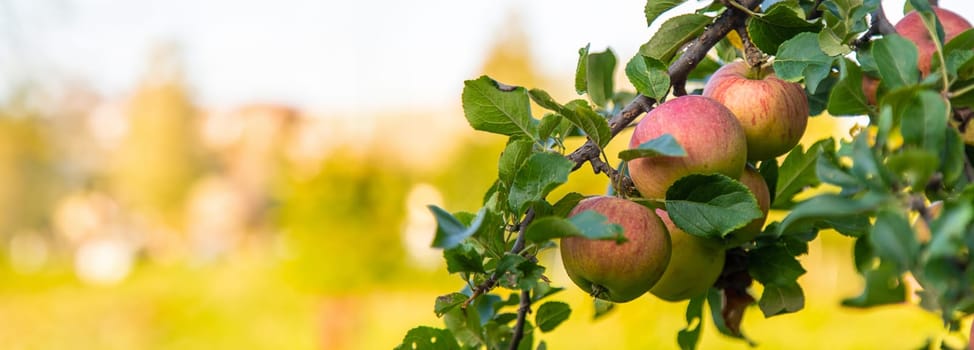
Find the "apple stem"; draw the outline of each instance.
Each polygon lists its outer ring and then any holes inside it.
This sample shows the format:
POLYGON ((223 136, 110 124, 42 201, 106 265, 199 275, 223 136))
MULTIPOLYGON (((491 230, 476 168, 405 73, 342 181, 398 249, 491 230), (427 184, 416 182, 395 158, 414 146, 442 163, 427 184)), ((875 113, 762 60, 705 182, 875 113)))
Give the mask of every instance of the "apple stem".
POLYGON ((590 295, 593 297, 597 298, 604 299, 603 297, 607 290, 606 288, 598 284, 592 284, 591 287, 591 291, 590 295))

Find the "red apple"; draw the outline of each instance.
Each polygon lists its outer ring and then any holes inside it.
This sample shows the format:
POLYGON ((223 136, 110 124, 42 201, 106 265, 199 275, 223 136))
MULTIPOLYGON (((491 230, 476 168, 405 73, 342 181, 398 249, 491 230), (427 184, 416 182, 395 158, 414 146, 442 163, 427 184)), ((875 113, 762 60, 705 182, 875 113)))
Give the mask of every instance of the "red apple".
MULTIPOLYGON (((922 19, 918 12, 914 11, 908 14, 895 25, 896 32, 900 35, 910 40, 917 46, 919 59, 918 66, 923 76, 928 75, 931 67, 931 58, 936 50, 934 40, 930 35, 923 23, 922 19)), ((972 27, 968 21, 959 15, 949 10, 937 7, 933 7, 935 13, 942 25, 945 36, 945 43, 952 39, 962 32, 972 27)))
POLYGON ((747 146, 744 131, 732 112, 718 102, 703 96, 688 95, 673 99, 661 104, 650 112, 637 124, 629 144, 630 148, 636 148, 641 144, 665 134, 671 134, 687 153, 686 157, 660 157, 638 158, 629 162, 629 172, 635 186, 644 198, 664 199, 666 191, 677 180, 689 174, 719 173, 735 178, 741 175, 747 156, 747 146))
POLYGON ((685 300, 704 293, 714 284, 722 271, 725 260, 725 251, 719 241, 715 241, 689 234, 675 226, 668 216, 667 212, 661 209, 656 209, 656 213, 663 221, 670 235, 671 241, 671 257, 666 269, 659 281, 649 290, 652 294, 664 300, 671 301, 685 300))
POLYGON ((876 105, 877 101, 877 97, 879 82, 879 80, 871 77, 864 74, 862 77, 862 89, 865 96, 869 105, 876 105))
POLYGON ((730 234, 728 241, 729 245, 736 245, 753 240, 761 232, 767 217, 770 207, 770 192, 768 184, 760 173, 752 165, 747 165, 739 181, 745 185, 753 194, 756 198, 759 207, 763 214, 760 218, 754 220, 745 226, 730 234))
POLYGON ((608 221, 622 226, 627 241, 621 244, 608 240, 592 240, 582 237, 566 237, 561 240, 561 253, 563 264, 571 280, 585 291, 598 298, 614 302, 626 302, 639 297, 655 285, 664 272, 669 261, 671 252, 669 235, 662 221, 651 211, 643 206, 621 198, 603 196, 584 199, 571 211, 570 217, 586 210, 592 210, 607 217, 608 221))
POLYGON ((752 69, 745 61, 736 61, 723 66, 714 73, 704 87, 703 95, 712 98, 726 106, 738 118, 747 136, 748 159, 753 161, 773 158, 788 152, 798 143, 806 128, 809 111, 807 98, 801 85, 778 79, 770 65, 752 69))

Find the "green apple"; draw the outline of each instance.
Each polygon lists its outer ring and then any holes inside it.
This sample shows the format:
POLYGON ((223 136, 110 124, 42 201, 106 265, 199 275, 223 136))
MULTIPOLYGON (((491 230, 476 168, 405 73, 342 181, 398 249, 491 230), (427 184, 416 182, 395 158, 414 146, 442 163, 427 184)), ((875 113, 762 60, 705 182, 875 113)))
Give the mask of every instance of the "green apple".
POLYGON ((685 300, 704 293, 714 284, 722 271, 725 261, 725 251, 719 241, 711 240, 689 234, 675 226, 664 209, 656 209, 657 215, 661 218, 670 234, 671 242, 671 256, 669 264, 659 281, 650 289, 650 293, 664 300, 671 301, 685 300))
POLYGON ((606 217, 608 221, 620 225, 623 229, 627 241, 621 244, 608 240, 592 240, 582 237, 568 237, 561 239, 561 255, 563 264, 570 279, 583 290, 598 298, 614 302, 625 302, 635 299, 649 290, 661 277, 670 259, 670 237, 662 221, 650 209, 625 199, 605 196, 583 199, 571 212, 570 217, 587 210, 592 210, 606 217))
POLYGON ((755 219, 743 227, 731 233, 728 240, 729 245, 736 245, 753 240, 762 230, 770 208, 770 191, 767 183, 761 174, 752 165, 747 165, 739 181, 749 189, 755 197, 759 207, 763 215, 759 218, 755 219))
POLYGON ((629 148, 635 148, 648 141, 666 134, 672 135, 688 154, 684 157, 658 157, 638 158, 628 162, 629 172, 635 186, 644 198, 664 199, 666 191, 677 179, 692 174, 720 173, 733 178, 739 177, 746 161, 748 151, 744 130, 731 111, 713 99, 695 95, 687 95, 673 99, 661 104, 651 111, 637 124, 630 140, 629 148))
POLYGON ((786 153, 796 146, 806 130, 809 111, 809 106, 805 92, 801 85, 779 79, 775 74, 771 65, 753 68, 743 61, 734 61, 723 66, 712 75, 704 87, 703 95, 712 98, 726 106, 737 117, 745 132, 747 139, 747 159, 753 161, 769 159, 786 153))

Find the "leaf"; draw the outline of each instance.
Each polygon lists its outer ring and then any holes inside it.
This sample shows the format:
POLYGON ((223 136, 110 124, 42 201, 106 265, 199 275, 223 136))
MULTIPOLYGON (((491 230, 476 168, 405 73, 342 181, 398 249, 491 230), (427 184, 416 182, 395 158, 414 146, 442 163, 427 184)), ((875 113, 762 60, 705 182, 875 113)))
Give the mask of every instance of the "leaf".
POLYGON ((926 191, 926 187, 930 178, 937 169, 939 161, 936 154, 921 149, 912 148, 899 151, 901 152, 892 155, 887 158, 886 166, 891 171, 899 178, 901 182, 905 183, 911 187, 911 191, 915 193, 922 193, 926 191))
POLYGON ((792 210, 782 221, 778 228, 778 235, 788 232, 805 230, 811 228, 825 220, 837 218, 843 218, 867 215, 873 212, 881 205, 890 200, 889 196, 868 192, 859 198, 850 198, 834 194, 822 194, 799 203, 792 210))
POLYGON ((556 238, 576 236, 583 237, 590 239, 615 240, 620 244, 626 241, 623 230, 620 225, 609 222, 606 217, 592 210, 585 210, 567 219, 555 216, 542 217, 533 221, 526 230, 525 238, 534 242, 540 242, 556 238))
POLYGON ((540 139, 547 139, 553 135, 557 134, 558 128, 562 123, 564 119, 561 115, 557 114, 546 114, 541 120, 538 126, 538 133, 540 139))
POLYGON ((769 202, 773 203, 776 198, 777 186, 779 179, 779 166, 777 161, 774 157, 766 160, 761 161, 760 166, 758 170, 760 174, 765 181, 769 188, 774 190, 769 191, 769 202))
POLYGON ((906 300, 906 291, 905 286, 896 267, 889 263, 881 262, 877 268, 863 271, 866 282, 863 292, 857 297, 845 299, 841 302, 844 306, 857 307, 871 307, 880 305, 900 303, 906 300))
POLYGON ((433 350, 459 350, 460 347, 452 333, 450 331, 426 326, 421 326, 412 329, 407 333, 402 342, 395 350, 410 350, 414 349, 433 350))
POLYGON ((571 309, 567 303, 555 301, 550 301, 543 304, 538 308, 535 319, 535 323, 542 332, 549 332, 568 319, 571 313, 571 309))
POLYGON ((885 260, 891 261, 900 273, 912 269, 920 251, 920 245, 906 217, 900 211, 882 210, 877 215, 876 220, 869 238, 876 255, 885 260))
POLYGON ((947 126, 948 114, 948 104, 940 94, 930 90, 921 90, 912 101, 904 106, 901 118, 901 128, 904 144, 918 146, 934 154, 939 154, 944 147, 945 141, 945 130, 947 126))
POLYGON ((725 289, 709 288, 707 295, 707 301, 709 305, 712 320, 720 333, 735 338, 743 340, 751 347, 758 346, 755 342, 743 334, 740 328, 740 324, 747 307, 753 303, 754 299, 745 291, 739 291, 732 288, 725 289))
POLYGON ((871 46, 871 54, 876 62, 883 85, 890 91, 903 86, 915 84, 919 81, 920 73, 918 67, 918 55, 916 46, 908 40, 896 34, 888 34, 873 42, 871 46))
POLYGON ((754 196, 747 187, 738 181, 721 174, 711 174, 707 175, 695 174, 678 179, 667 191, 665 204, 667 213, 676 226, 693 235, 704 237, 720 238, 756 219, 763 215, 758 206, 754 196))
POLYGON ((510 206, 518 215, 522 214, 531 203, 541 200, 553 189, 566 182, 572 167, 573 163, 561 155, 552 153, 534 153, 527 159, 514 178, 508 200, 510 206))
POLYGON ((797 260, 784 246, 778 245, 772 245, 755 249, 749 252, 747 265, 749 274, 756 280, 766 285, 773 284, 784 285, 795 282, 806 271, 797 260))
POLYGON ((807 88, 811 91, 815 91, 819 83, 829 75, 834 59, 821 51, 816 33, 799 33, 779 46, 778 53, 773 65, 776 75, 781 79, 793 82, 804 80, 807 88))
POLYGON ((442 317, 445 313, 449 311, 455 307, 460 305, 464 303, 470 297, 466 295, 461 293, 452 293, 450 294, 444 295, 437 297, 435 304, 434 311, 437 317, 442 317))
POLYGON ((606 119, 597 113, 583 100, 574 100, 565 105, 563 115, 576 126, 580 129, 594 142, 601 148, 604 148, 612 138, 611 130, 606 119))
POLYGON ((782 43, 778 48, 778 55, 774 61, 774 70, 777 77, 794 83, 805 79, 805 85, 809 91, 815 91, 819 83, 827 77, 832 68, 833 58, 825 55, 818 43, 818 35, 811 33, 801 33, 782 43))
POLYGON ((587 92, 588 82, 587 78, 588 66, 588 60, 590 47, 590 43, 578 50, 579 58, 577 64, 575 78, 575 87, 577 94, 581 95, 587 92))
POLYGON ((594 303, 593 308, 594 306, 593 320, 598 319, 615 309, 615 304, 609 301, 597 298, 592 298, 594 303))
POLYGON ((523 290, 535 288, 545 269, 537 263, 518 254, 506 253, 497 263, 495 273, 502 277, 497 280, 500 285, 510 289, 519 289, 523 290))
POLYGON ((511 139, 508 143, 501 155, 498 163, 499 179, 505 183, 508 187, 511 185, 518 170, 532 153, 533 144, 530 140, 518 139, 511 139))
POLYGON ((565 105, 558 104, 545 90, 533 89, 528 93, 534 101, 542 107, 559 113, 580 129, 591 139, 601 147, 604 147, 612 137, 611 131, 608 124, 607 120, 592 109, 586 101, 582 100, 574 100, 565 105))
POLYGON ((433 214, 437 222, 437 230, 432 245, 435 248, 451 249, 457 246, 464 240, 474 234, 479 228, 486 213, 486 208, 481 208, 469 226, 463 225, 458 219, 448 212, 434 205, 427 206, 433 214))
POLYGON ((771 317, 777 315, 799 311, 804 308, 804 295, 801 286, 796 282, 792 282, 787 284, 774 284, 766 285, 758 304, 765 317, 771 317))
POLYGON ((685 157, 687 154, 683 147, 680 145, 672 135, 667 133, 639 145, 637 148, 624 150, 619 153, 619 158, 625 161, 628 161, 639 158, 660 156, 677 157, 685 157))
POLYGON ((778 52, 780 44, 800 33, 807 32, 816 32, 822 27, 818 24, 809 22, 802 18, 794 10, 790 8, 788 3, 775 3, 767 10, 763 16, 753 16, 748 18, 747 25, 747 32, 752 41, 761 51, 773 55, 778 52))
POLYGON ((636 89, 641 94, 654 99, 659 100, 665 97, 670 87, 670 80, 666 65, 659 61, 653 58, 644 56, 637 53, 628 63, 625 68, 625 72, 630 82, 636 89))
POLYGON ((587 68, 587 88, 588 94, 593 103, 603 108, 611 98, 614 90, 614 69, 616 65, 616 57, 610 48, 603 52, 589 54, 587 68))
POLYGON ((447 271, 450 273, 469 272, 478 273, 484 273, 483 258, 471 244, 461 244, 453 248, 448 249, 443 252, 447 265, 447 271))
POLYGON ((469 123, 474 129, 503 135, 524 137, 537 142, 536 120, 531 117, 529 101, 526 90, 520 86, 509 90, 503 89, 493 80, 485 75, 477 79, 465 81, 462 96, 462 104, 465 116, 469 123))
POLYGON ((532 302, 536 302, 551 295, 555 294, 561 291, 565 290, 565 288, 559 287, 553 287, 548 283, 542 281, 534 288, 531 294, 531 298, 532 302))
POLYGON ((667 11, 685 2, 687 0, 651 0, 646 2, 644 9, 645 18, 647 22, 647 26, 651 26, 658 16, 667 11))
POLYGON ((866 115, 869 111, 869 104, 863 92, 862 79, 862 74, 858 66, 848 58, 844 58, 840 60, 841 65, 840 71, 842 75, 840 79, 833 88, 829 98, 827 109, 829 113, 836 116, 845 115, 866 115))
POLYGON ((641 46, 639 52, 641 55, 653 58, 662 62, 669 62, 683 46, 701 34, 707 25, 711 23, 712 18, 704 15, 696 14, 685 14, 671 18, 662 24, 659 29, 648 42, 641 46))
POLYGON ((793 198, 805 188, 818 186, 820 184, 816 171, 816 162, 823 148, 827 144, 833 141, 830 139, 823 139, 808 147, 808 151, 803 151, 803 145, 796 146, 786 157, 778 169, 778 175, 776 184, 774 190, 773 201, 771 207, 775 209, 788 209, 794 206, 793 198))
POLYGON ((703 311, 703 304, 706 299, 706 295, 700 295, 690 299, 685 314, 685 318, 687 325, 685 328, 679 331, 677 339, 679 345, 682 350, 689 350, 696 349, 702 329, 703 319, 702 315, 703 311))

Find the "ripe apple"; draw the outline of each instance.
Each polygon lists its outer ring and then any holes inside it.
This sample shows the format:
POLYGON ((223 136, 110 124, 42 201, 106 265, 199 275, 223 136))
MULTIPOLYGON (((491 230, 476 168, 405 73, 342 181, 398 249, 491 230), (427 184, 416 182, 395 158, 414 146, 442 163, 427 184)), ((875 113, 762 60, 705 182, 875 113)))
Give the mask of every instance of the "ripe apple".
POLYGON ((740 122, 747 136, 748 160, 752 161, 769 159, 790 151, 799 141, 806 129, 809 110, 807 98, 801 85, 778 79, 770 65, 752 69, 745 61, 734 61, 720 68, 710 78, 703 89, 703 95, 714 99, 729 108, 740 122))
POLYGON ((671 255, 669 234, 660 218, 647 208, 627 200, 614 197, 601 196, 584 199, 571 211, 570 217, 586 210, 592 210, 607 217, 608 221, 622 226, 627 241, 621 244, 608 240, 592 240, 582 237, 566 237, 561 240, 561 253, 563 264, 571 280, 581 288, 598 298, 614 302, 626 302, 639 297, 656 284, 666 268, 671 255))
MULTIPOLYGON (((917 46, 919 62, 918 67, 924 77, 929 73, 931 66, 931 58, 936 50, 934 40, 930 35, 923 23, 922 19, 918 12, 912 11, 904 17, 894 26, 898 34, 910 40, 917 46)), ((945 43, 952 39, 962 32, 972 27, 970 23, 959 15, 949 10, 934 6, 933 8, 936 15, 942 24, 945 36, 945 43)))
POLYGON ((735 178, 741 175, 748 152, 744 130, 731 111, 714 100, 703 96, 687 95, 673 99, 661 104, 651 111, 637 124, 629 144, 630 148, 636 148, 641 144, 665 134, 671 134, 687 153, 685 157, 661 157, 638 158, 629 162, 629 171, 634 184, 644 198, 664 199, 666 191, 675 181, 690 174, 719 173, 735 178))
POLYGON ((753 193, 756 198, 759 207, 763 214, 760 218, 754 220, 745 226, 731 233, 728 241, 730 245, 736 245, 753 240, 762 230, 770 208, 770 191, 766 181, 760 173, 752 165, 747 165, 739 180, 742 183, 753 193))
POLYGON ((671 242, 671 256, 669 264, 659 281, 650 289, 650 293, 664 300, 671 301, 685 300, 704 293, 712 286, 719 276, 723 268, 725 260, 725 251, 719 241, 714 241, 689 234, 675 226, 664 209, 656 209, 656 214, 661 218, 670 234, 671 242))

